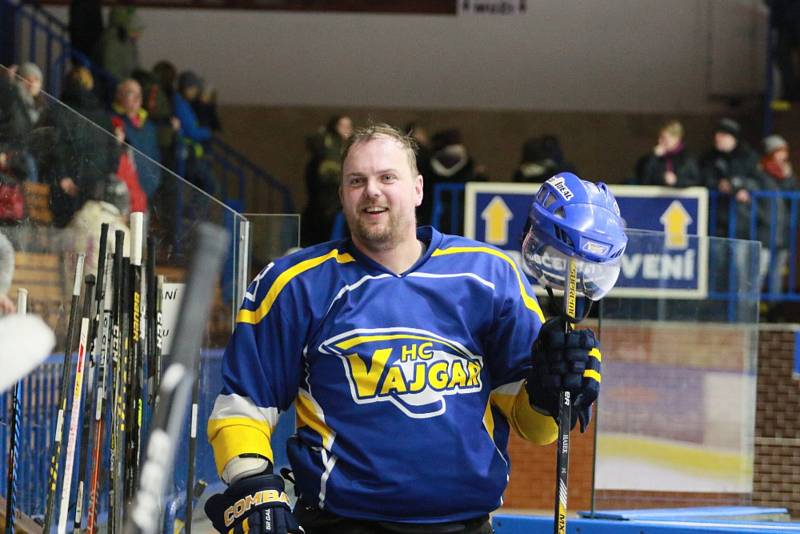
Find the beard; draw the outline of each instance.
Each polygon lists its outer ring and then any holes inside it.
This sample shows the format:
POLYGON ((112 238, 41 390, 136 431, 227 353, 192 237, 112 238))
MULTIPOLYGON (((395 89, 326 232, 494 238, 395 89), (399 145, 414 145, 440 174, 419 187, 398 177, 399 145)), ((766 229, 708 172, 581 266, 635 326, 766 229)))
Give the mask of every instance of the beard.
MULTIPOLYGON (((369 224, 360 209, 356 214, 346 213, 346 220, 352 234, 359 242, 372 250, 379 251, 389 249, 400 241, 403 235, 403 231, 409 223, 407 217, 403 217, 393 211, 389 211, 387 220, 378 224, 369 224)), ((413 220, 410 224, 414 224, 413 220)))

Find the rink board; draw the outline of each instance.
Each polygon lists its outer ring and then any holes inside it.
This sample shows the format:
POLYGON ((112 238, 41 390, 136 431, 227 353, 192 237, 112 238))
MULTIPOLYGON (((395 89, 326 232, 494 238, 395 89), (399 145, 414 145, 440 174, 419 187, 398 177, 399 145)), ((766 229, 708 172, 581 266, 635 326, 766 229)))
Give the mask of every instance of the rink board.
MULTIPOLYGON (((567 534, 696 534, 701 532, 708 533, 800 533, 800 523, 753 522, 735 521, 698 521, 680 520, 674 521, 636 520, 570 519, 567 523, 567 534)), ((553 530, 553 517, 504 515, 498 514, 492 518, 496 534, 551 534, 553 530)))

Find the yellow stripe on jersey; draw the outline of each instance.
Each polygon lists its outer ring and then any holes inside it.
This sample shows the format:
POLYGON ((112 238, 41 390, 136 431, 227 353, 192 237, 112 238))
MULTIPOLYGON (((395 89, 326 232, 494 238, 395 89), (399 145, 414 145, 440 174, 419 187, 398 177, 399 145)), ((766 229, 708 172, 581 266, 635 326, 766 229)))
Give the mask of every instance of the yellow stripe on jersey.
POLYGON ((339 253, 338 249, 334 249, 325 255, 305 260, 288 269, 279 275, 275 280, 257 309, 253 311, 242 309, 238 312, 236 319, 237 323, 242 323, 255 324, 262 320, 269 312, 272 306, 280 293, 291 280, 304 272, 314 268, 331 259, 335 259, 339 263, 348 263, 356 260, 348 253, 339 253))
POLYGON ((595 358, 600 362, 602 362, 602 355, 599 349, 595 347, 590 350, 588 355, 595 358))
POLYGON ((216 465, 220 477, 225 466, 230 460, 242 454, 249 453, 255 453, 263 456, 273 462, 273 455, 270 440, 272 430, 266 422, 242 417, 235 417, 231 418, 209 419, 207 427, 208 431, 209 441, 212 446, 216 465))
POLYGON ((317 403, 310 397, 301 391, 296 398, 296 409, 297 427, 308 426, 322 437, 323 445, 327 450, 330 450, 333 442, 334 434, 333 430, 325 424, 324 417, 317 403))
POLYGON ((486 253, 500 258, 507 262, 512 266, 518 281, 521 295, 526 307, 536 313, 542 323, 545 322, 545 317, 535 298, 527 294, 521 275, 516 264, 511 258, 499 251, 488 247, 451 247, 446 249, 436 249, 432 254, 433 257, 460 253, 486 253))

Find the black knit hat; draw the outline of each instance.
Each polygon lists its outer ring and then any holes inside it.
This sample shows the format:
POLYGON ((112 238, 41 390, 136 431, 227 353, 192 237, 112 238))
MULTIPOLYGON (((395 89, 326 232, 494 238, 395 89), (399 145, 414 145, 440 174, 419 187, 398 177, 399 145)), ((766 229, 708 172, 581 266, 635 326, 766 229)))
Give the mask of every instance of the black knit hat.
POLYGON ((741 133, 741 127, 738 122, 732 119, 728 118, 722 118, 718 123, 715 128, 714 133, 723 132, 732 135, 738 139, 741 133))

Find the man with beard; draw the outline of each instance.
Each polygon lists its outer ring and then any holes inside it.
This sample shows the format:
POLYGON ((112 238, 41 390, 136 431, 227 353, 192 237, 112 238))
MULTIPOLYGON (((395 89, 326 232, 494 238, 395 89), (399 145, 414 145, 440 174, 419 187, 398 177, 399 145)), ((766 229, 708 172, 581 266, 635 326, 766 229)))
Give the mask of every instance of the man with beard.
MULTIPOLYGON (((565 350, 538 341, 534 357, 530 352, 545 319, 526 279, 508 255, 485 244, 416 225, 415 209, 423 202, 423 178, 417 171, 413 140, 386 124, 359 129, 343 146, 339 196, 352 237, 307 248, 269 264, 249 286, 223 361, 223 386, 207 425, 219 473, 230 488, 208 500, 206 512, 219 532, 295 533, 302 527, 307 534, 441 533, 480 534, 493 532, 488 513, 500 506, 510 467, 507 448, 511 428, 527 440, 543 445, 555 441, 557 429, 551 409, 541 408, 536 399, 553 396, 552 386, 532 376, 540 357, 562 363, 559 379, 588 383, 583 372, 563 361, 565 350), (281 477, 272 473, 271 433, 278 416, 295 403, 298 429, 287 445, 298 500, 292 515, 281 477)), ((586 362, 596 345, 577 344, 575 350, 586 362)))

